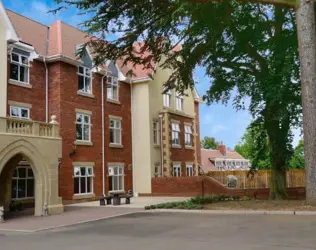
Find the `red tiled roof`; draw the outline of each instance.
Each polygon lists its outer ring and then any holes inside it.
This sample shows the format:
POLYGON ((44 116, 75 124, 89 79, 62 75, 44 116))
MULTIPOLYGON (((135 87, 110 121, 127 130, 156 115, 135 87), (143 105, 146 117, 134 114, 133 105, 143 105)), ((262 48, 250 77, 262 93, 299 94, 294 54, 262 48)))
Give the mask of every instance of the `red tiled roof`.
POLYGON ((43 55, 47 54, 46 53, 46 47, 47 35, 48 27, 44 25, 30 19, 14 12, 7 10, 7 13, 10 20, 20 40, 21 41, 28 44, 33 46, 38 54, 43 55))
POLYGON ((217 169, 213 163, 210 159, 216 161, 214 160, 219 158, 223 159, 244 160, 246 159, 243 157, 238 153, 234 151, 228 150, 226 152, 226 156, 223 155, 219 150, 207 149, 201 149, 201 161, 203 168, 204 172, 214 171, 217 170, 217 169))

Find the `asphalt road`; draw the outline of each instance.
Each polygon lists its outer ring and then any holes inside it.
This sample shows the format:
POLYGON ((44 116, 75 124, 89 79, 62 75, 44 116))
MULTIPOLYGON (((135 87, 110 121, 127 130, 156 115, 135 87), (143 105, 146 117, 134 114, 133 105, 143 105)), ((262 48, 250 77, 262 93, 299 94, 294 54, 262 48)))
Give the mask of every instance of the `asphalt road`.
POLYGON ((250 249, 259 250, 296 250, 316 249, 316 216, 259 215, 215 215, 180 213, 136 213, 115 218, 63 228, 29 234, 5 234, 0 231, 0 250, 76 250, 90 249, 135 250, 149 249, 154 250, 201 250, 205 249, 210 250, 246 250, 250 249))

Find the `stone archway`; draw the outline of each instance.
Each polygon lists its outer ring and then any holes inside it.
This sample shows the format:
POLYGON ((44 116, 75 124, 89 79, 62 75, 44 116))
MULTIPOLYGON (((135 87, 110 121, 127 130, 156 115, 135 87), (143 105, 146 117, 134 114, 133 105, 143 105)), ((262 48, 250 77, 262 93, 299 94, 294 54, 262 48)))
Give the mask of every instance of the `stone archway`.
MULTIPOLYGON (((12 169, 12 164, 16 164, 19 159, 20 161, 20 155, 26 158, 32 168, 35 180, 35 216, 41 216, 44 202, 48 203, 48 212, 51 214, 63 212, 63 208, 61 200, 58 196, 58 159, 51 158, 43 155, 40 151, 44 149, 35 146, 30 142, 24 139, 20 139, 13 142, 4 148, 0 153, 0 178, 8 178, 10 169, 12 169)), ((1 203, 1 196, 0 198, 1 203)))

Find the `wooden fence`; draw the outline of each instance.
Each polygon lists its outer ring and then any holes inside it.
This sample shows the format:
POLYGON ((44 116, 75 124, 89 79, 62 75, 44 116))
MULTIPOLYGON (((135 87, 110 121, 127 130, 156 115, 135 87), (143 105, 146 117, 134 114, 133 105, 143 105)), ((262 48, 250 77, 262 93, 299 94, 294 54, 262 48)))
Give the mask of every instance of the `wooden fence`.
MULTIPOLYGON (((240 189, 249 189, 266 188, 270 188, 271 180, 271 170, 261 170, 257 171, 254 175, 247 175, 249 171, 236 170, 234 171, 212 171, 207 173, 207 175, 215 179, 220 182, 226 186, 233 188, 240 189), (234 185, 230 185, 228 176, 232 176, 236 177, 237 181, 234 185)), ((286 176, 286 181, 287 187, 291 188, 298 187, 305 187, 305 169, 295 169, 287 171, 286 176)))

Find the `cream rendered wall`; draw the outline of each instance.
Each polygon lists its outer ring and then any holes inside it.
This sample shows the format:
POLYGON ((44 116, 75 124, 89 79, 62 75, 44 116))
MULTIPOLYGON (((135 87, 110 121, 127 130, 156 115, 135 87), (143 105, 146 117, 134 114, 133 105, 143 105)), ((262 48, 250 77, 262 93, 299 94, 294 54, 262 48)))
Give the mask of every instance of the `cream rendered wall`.
POLYGON ((0 71, 0 117, 6 117, 7 101, 7 43, 6 39, 7 35, 7 31, 4 19, 4 16, 0 15, 0 66, 1 64, 0 71))
POLYGON ((149 87, 148 82, 144 83, 138 83, 132 85, 132 112, 133 134, 132 138, 133 152, 133 164, 134 192, 139 193, 151 193, 151 171, 150 164, 151 166, 150 137, 151 133, 150 128, 150 110, 149 105, 149 87))
MULTIPOLYGON (((153 122, 155 119, 159 119, 159 113, 164 109, 163 104, 163 98, 162 94, 163 89, 163 85, 168 79, 172 72, 170 69, 163 69, 158 66, 155 73, 153 81, 149 82, 150 108, 150 137, 151 163, 151 176, 154 177, 154 164, 160 162, 161 162, 161 158, 160 147, 154 146, 153 139, 153 122)), ((193 117, 195 116, 194 101, 193 92, 189 89, 184 93, 188 96, 184 96, 183 105, 183 111, 181 112, 176 110, 176 94, 175 90, 170 91, 172 92, 171 100, 171 106, 169 109, 174 112, 181 114, 185 114, 193 117)))

